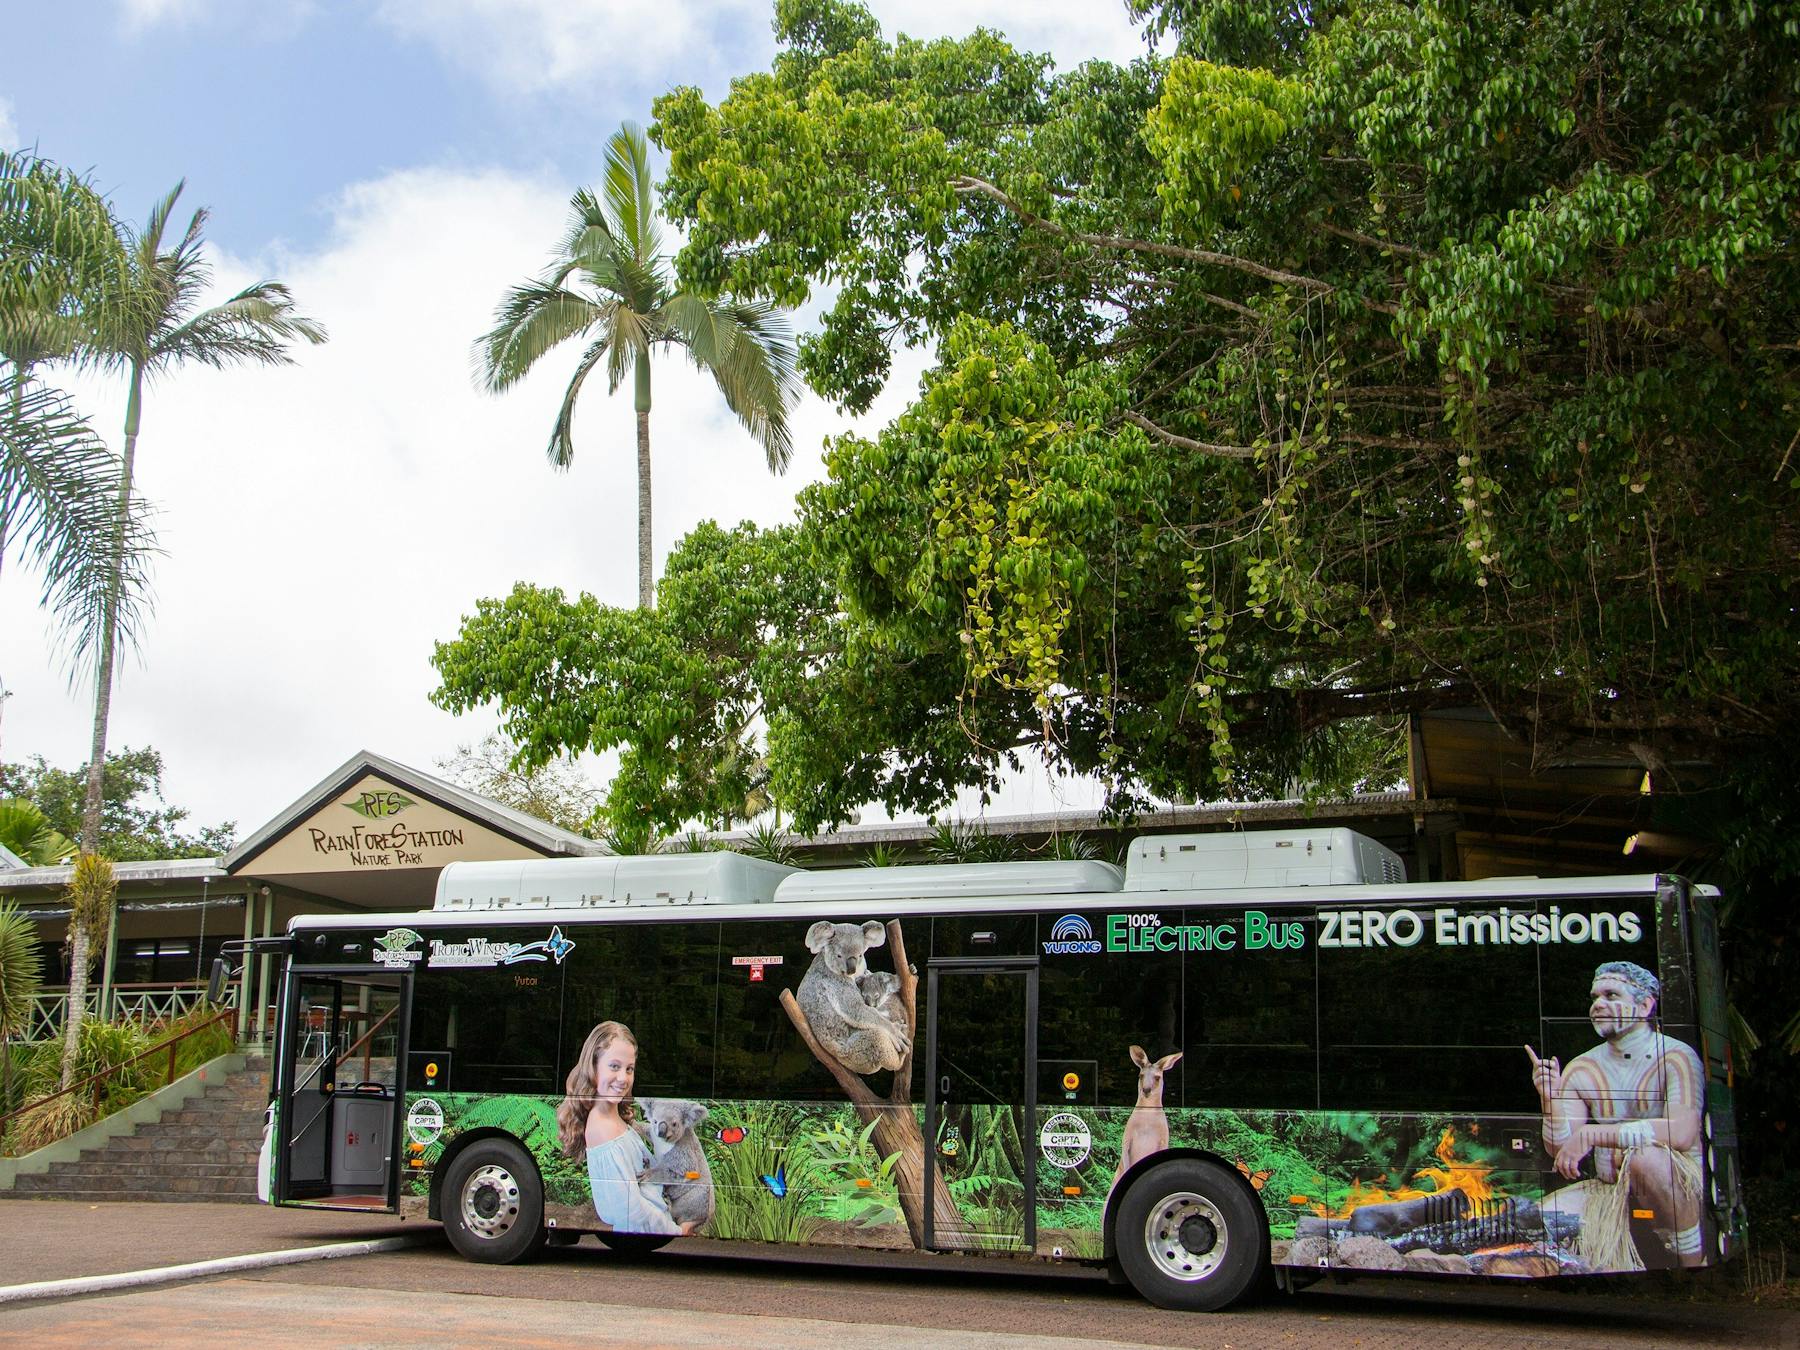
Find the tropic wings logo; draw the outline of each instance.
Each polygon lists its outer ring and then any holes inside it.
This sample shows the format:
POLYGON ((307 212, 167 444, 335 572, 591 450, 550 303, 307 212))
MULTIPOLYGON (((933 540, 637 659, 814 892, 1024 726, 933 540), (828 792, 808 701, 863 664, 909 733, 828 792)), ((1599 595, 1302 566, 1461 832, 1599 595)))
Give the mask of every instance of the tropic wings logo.
POLYGON ((1049 940, 1041 944, 1044 954, 1094 954, 1102 951, 1102 944, 1094 938, 1091 926, 1085 917, 1075 914, 1066 914, 1056 921, 1052 928, 1049 940))

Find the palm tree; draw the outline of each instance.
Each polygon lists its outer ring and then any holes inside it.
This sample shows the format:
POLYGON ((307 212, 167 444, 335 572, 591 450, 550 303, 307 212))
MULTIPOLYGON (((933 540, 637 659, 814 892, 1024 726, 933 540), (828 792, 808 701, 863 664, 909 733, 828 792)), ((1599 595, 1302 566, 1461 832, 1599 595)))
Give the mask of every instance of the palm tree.
MULTIPOLYGON (((126 303, 110 325, 90 338, 93 363, 129 374, 122 458, 113 511, 113 534, 120 535, 133 515, 133 469, 146 379, 191 362, 219 368, 247 362, 271 365, 291 364, 290 345, 297 339, 317 344, 325 340, 324 328, 297 312, 287 287, 275 281, 259 281, 217 305, 194 313, 194 307, 210 282, 211 269, 203 254, 203 234, 209 212, 196 209, 178 243, 165 250, 163 237, 185 183, 180 183, 153 207, 143 232, 127 239, 126 303)), ((104 608, 99 639, 93 735, 80 840, 84 857, 97 851, 101 826, 102 784, 119 613, 119 589, 115 585, 104 608)), ((87 975, 85 960, 72 960, 64 1077, 71 1075, 87 975)), ((90 950, 87 927, 71 918, 70 949, 78 957, 90 950)))
POLYGON ((786 412, 796 391, 796 351, 786 321, 774 307, 760 302, 713 301, 676 289, 668 258, 662 254, 644 133, 627 122, 607 143, 605 179, 599 196, 584 188, 571 198, 571 224, 554 262, 539 280, 512 289, 497 308, 495 326, 476 343, 477 382, 495 394, 518 382, 551 349, 577 336, 589 342, 567 387, 546 452, 553 466, 564 470, 573 462, 573 416, 576 400, 589 374, 604 361, 610 394, 630 375, 634 381, 637 434, 639 607, 652 607, 650 411, 652 349, 661 346, 681 346, 695 365, 712 376, 729 407, 762 447, 771 473, 784 470, 792 450, 786 412))
POLYGON ((16 544, 44 577, 44 598, 77 659, 96 648, 107 599, 117 578, 117 627, 128 636, 136 624, 151 542, 140 514, 133 514, 121 536, 111 527, 118 462, 62 392, 34 380, 34 366, 72 356, 90 329, 116 321, 127 260, 111 210, 84 180, 47 161, 21 153, 0 154, 0 567, 16 544))

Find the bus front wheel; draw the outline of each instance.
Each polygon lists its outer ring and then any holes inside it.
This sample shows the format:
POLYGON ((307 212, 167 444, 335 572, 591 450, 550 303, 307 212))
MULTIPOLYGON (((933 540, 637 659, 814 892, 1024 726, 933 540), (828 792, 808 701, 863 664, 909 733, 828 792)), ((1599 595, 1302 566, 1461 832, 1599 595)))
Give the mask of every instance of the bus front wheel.
POLYGON ((1117 1259, 1130 1283, 1152 1304, 1173 1310, 1212 1311, 1227 1307, 1253 1290, 1267 1266, 1267 1229, 1265 1216, 1233 1172, 1210 1161, 1172 1160, 1152 1168, 1133 1182, 1121 1202, 1115 1226, 1117 1259))
POLYGON ((506 1139, 478 1141, 456 1157, 447 1176, 441 1210, 446 1233, 456 1250, 467 1259, 485 1263, 514 1263, 534 1257, 544 1244, 543 1197, 536 1167, 524 1150, 506 1139))

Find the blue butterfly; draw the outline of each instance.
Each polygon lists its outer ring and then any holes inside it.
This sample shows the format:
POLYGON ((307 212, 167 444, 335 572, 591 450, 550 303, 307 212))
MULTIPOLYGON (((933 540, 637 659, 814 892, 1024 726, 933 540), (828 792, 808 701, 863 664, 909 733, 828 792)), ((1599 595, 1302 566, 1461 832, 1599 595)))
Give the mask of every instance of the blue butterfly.
POLYGON ((785 1197, 787 1193, 787 1183, 785 1175, 785 1162, 778 1164, 776 1171, 773 1175, 763 1174, 762 1180, 774 1197, 779 1199, 785 1197))

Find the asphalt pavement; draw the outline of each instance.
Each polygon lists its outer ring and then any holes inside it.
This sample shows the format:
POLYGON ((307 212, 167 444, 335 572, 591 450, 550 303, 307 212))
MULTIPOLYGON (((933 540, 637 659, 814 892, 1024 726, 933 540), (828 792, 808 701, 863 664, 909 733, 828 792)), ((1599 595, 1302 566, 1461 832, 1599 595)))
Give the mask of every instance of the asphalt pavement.
POLYGON ((439 1224, 375 1216, 224 1203, 93 1203, 12 1198, 0 1200, 0 1286, 112 1274, 262 1252, 421 1233, 442 1235, 439 1224))
POLYGON ((288 1334, 312 1343, 375 1345, 567 1345, 572 1330, 583 1344, 841 1350, 846 1346, 904 1344, 923 1350, 1160 1346, 1268 1350, 1295 1345, 1430 1345, 1436 1350, 1520 1350, 1524 1347, 1800 1346, 1800 1311, 1729 1294, 1728 1283, 1669 1290, 1643 1282, 1564 1288, 1497 1282, 1378 1280, 1321 1284, 1297 1295, 1210 1316, 1160 1312, 1083 1267, 919 1254, 855 1254, 683 1239, 649 1261, 628 1261, 586 1240, 518 1267, 478 1266, 455 1257, 435 1224, 376 1216, 223 1204, 98 1204, 0 1199, 0 1285, 128 1272, 233 1256, 400 1236, 425 1239, 407 1250, 251 1271, 149 1289, 0 1307, 0 1345, 205 1345, 288 1334))

